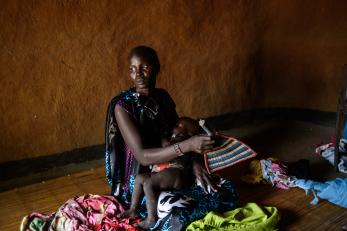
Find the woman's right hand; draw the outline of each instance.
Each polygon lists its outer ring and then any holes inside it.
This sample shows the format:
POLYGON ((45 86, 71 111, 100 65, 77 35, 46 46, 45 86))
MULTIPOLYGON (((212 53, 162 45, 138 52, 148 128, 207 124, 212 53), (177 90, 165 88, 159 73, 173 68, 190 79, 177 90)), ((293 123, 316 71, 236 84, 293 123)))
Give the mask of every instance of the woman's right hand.
POLYGON ((196 135, 184 141, 184 145, 186 146, 186 150, 182 151, 185 152, 194 152, 202 154, 204 150, 205 151, 211 149, 212 149, 212 145, 216 142, 211 138, 213 137, 206 135, 196 135))

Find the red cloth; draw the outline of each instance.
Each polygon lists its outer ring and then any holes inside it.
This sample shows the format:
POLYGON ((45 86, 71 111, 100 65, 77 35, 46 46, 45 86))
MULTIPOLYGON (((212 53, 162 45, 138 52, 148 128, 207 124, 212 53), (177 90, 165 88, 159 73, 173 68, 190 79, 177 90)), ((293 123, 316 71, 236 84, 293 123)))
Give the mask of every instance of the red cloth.
POLYGON ((113 196, 87 194, 83 196, 77 196, 67 201, 59 208, 57 212, 48 214, 46 213, 32 213, 23 219, 20 230, 22 231, 33 230, 33 229, 46 231, 50 230, 71 231, 118 231, 139 231, 140 229, 132 225, 142 219, 132 220, 128 218, 117 218, 118 214, 124 211, 123 207, 113 196))

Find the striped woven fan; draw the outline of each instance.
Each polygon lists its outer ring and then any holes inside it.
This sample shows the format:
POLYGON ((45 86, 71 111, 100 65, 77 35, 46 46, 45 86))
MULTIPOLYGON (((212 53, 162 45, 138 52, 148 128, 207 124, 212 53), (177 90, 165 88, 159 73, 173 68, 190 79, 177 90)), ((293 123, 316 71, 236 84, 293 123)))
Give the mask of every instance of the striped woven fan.
POLYGON ((207 170, 210 174, 214 172, 218 171, 236 164, 251 158, 258 154, 248 146, 243 143, 235 138, 222 135, 218 135, 221 139, 220 141, 220 145, 214 148, 210 151, 204 154, 205 164, 207 170))

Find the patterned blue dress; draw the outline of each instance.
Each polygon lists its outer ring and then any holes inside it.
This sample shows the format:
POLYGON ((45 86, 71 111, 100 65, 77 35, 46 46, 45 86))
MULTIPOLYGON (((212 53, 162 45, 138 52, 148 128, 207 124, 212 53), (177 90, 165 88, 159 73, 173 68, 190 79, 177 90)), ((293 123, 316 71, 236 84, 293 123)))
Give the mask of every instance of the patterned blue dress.
MULTIPOLYGON (((122 139, 114 116, 114 109, 117 104, 123 107, 132 117, 142 133, 141 137, 157 137, 157 140, 145 140, 144 143, 149 147, 160 147, 160 135, 170 132, 177 121, 178 117, 175 108, 175 104, 167 92, 161 89, 156 89, 155 93, 151 99, 146 99, 142 101, 135 94, 134 89, 129 89, 113 99, 109 105, 106 121, 106 131, 105 135, 106 141, 106 174, 108 182, 111 184, 112 189, 111 193, 121 199, 126 206, 130 206, 131 195, 133 190, 135 178, 138 173, 146 171, 147 170, 140 166, 125 143, 122 139), (144 133, 150 131, 152 134, 144 133), (111 161, 112 157, 114 161, 111 161)), ((202 188, 196 184, 187 189, 169 192, 162 192, 159 197, 158 204, 158 214, 160 218, 152 230, 181 230, 192 222, 203 217, 210 211, 216 211, 223 212, 236 208, 237 194, 232 184, 228 181, 218 179, 220 185, 218 192, 212 192, 209 194, 205 194, 202 188)), ((142 217, 146 217, 146 205, 145 198, 143 198, 139 212, 142 217)))

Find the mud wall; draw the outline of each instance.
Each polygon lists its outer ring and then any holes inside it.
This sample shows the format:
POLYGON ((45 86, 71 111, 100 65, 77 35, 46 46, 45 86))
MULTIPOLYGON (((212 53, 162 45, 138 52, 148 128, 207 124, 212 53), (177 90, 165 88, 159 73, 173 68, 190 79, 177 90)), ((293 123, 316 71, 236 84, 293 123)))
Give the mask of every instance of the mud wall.
POLYGON ((130 1, 38 0, 2 0, 0 11, 0 84, 1 88, 0 121, 0 162, 36 157, 103 143, 104 121, 107 102, 118 92, 131 86, 128 76, 127 54, 132 47, 142 44, 151 46, 157 50, 162 64, 162 70, 158 79, 158 86, 168 90, 176 102, 179 114, 196 117, 204 117, 253 108, 259 95, 259 82, 256 73, 259 54, 259 38, 261 37, 257 19, 258 2, 254 1, 130 1))
POLYGON ((157 50, 162 64, 162 70, 158 78, 158 86, 168 90, 176 102, 179 114, 195 117, 206 117, 236 111, 258 108, 281 107, 315 109, 323 111, 335 111, 341 78, 340 73, 342 64, 347 63, 347 5, 346 1, 242 1, 128 1, 42 0, 36 1, 2 0, 0 11, 0 130, 0 162, 43 156, 103 143, 104 116, 108 100, 118 92, 132 85, 128 77, 127 54, 132 47, 142 44, 151 46, 157 50))
POLYGON ((261 76, 261 99, 260 107, 276 107, 303 108, 325 111, 336 111, 337 100, 340 89, 342 64, 347 64, 347 2, 322 0, 314 1, 262 1, 264 35, 261 41, 261 62, 259 66, 263 69, 257 73, 261 76))

